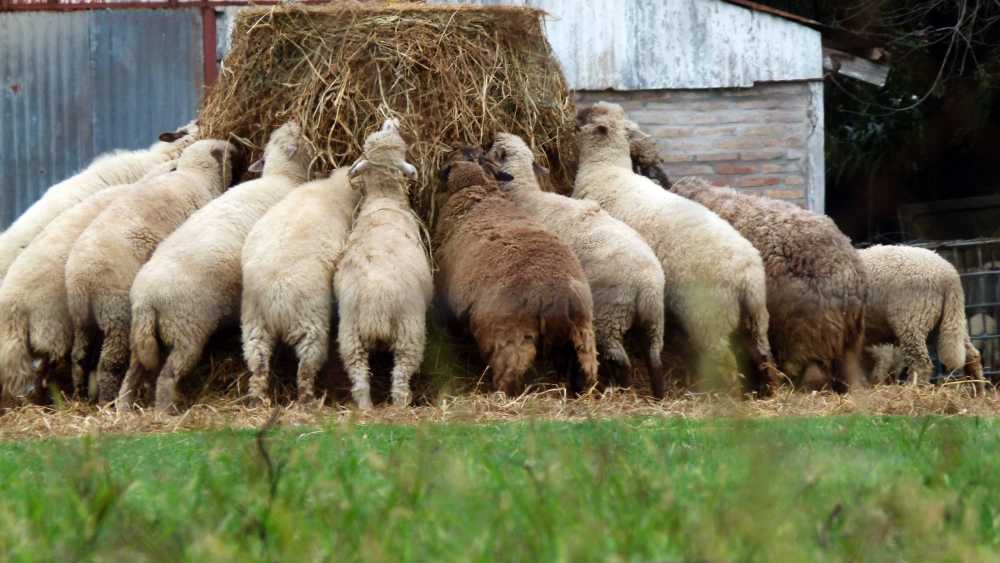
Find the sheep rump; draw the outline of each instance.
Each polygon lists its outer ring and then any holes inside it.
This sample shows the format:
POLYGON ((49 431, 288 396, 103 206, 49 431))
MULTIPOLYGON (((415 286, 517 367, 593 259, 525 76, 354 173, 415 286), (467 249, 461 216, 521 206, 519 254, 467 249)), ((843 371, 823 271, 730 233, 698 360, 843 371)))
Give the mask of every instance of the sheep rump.
POLYGON ((860 355, 864 337, 864 303, 869 289, 864 265, 847 238, 828 217, 802 209, 790 203, 736 192, 732 189, 715 187, 698 178, 688 177, 676 182, 670 191, 707 207, 728 222, 760 252, 767 276, 767 308, 770 313, 769 341, 778 367, 788 376, 801 377, 805 386, 813 388, 831 386, 838 392, 845 392, 861 383, 860 355))
MULTIPOLYGON (((208 340, 220 326, 238 323, 242 288, 241 251, 248 232, 266 211, 307 179, 311 151, 294 123, 288 123, 272 133, 265 155, 262 178, 235 186, 197 211, 158 246, 150 259, 139 271, 130 291, 132 307, 131 360, 117 400, 117 408, 124 411, 131 408, 140 383, 150 377, 156 377, 155 405, 158 410, 168 412, 176 410, 176 386, 196 365, 208 340), (161 369, 160 344, 169 351, 161 369)), ((258 171, 259 162, 248 170, 258 171)))
POLYGON ((904 246, 887 246, 877 245, 859 251, 868 274, 871 290, 865 308, 865 341, 868 346, 891 344, 899 346, 905 363, 911 368, 911 382, 916 383, 927 382, 934 369, 925 343, 937 335, 937 356, 949 371, 963 370, 976 381, 981 390, 983 376, 979 351, 971 343, 965 313, 965 299, 958 271, 943 258, 927 249, 904 246))
POLYGON ((631 387, 631 364, 623 344, 624 334, 636 325, 643 343, 643 356, 648 369, 654 398, 664 399, 663 372, 660 356, 663 345, 664 317, 664 273, 656 255, 639 234, 622 222, 612 217, 592 201, 575 200, 558 194, 543 192, 535 177, 536 170, 545 173, 549 172, 535 163, 531 150, 518 136, 498 132, 488 155, 498 163, 501 170, 512 175, 514 179, 500 184, 500 189, 523 211, 566 242, 580 261, 589 284, 593 301, 593 323, 598 353, 602 363, 609 367, 617 383, 624 387, 631 387))
MULTIPOLYGON (((137 273, 149 259, 158 244, 184 222, 191 214, 222 193, 231 182, 223 179, 224 169, 231 177, 235 166, 229 161, 236 152, 236 147, 224 141, 201 140, 188 147, 178 160, 176 170, 154 179, 111 203, 83 232, 74 245, 66 264, 66 287, 69 309, 74 324, 73 362, 74 378, 81 380, 90 345, 102 344, 97 369, 99 402, 108 403, 116 398, 129 359, 131 316, 130 289, 137 273)), ((238 157, 236 174, 242 173, 238 157)))
POLYGON ((338 339, 341 357, 352 384, 352 396, 360 409, 371 409, 369 356, 372 351, 382 349, 393 352, 391 398, 394 405, 406 405, 411 399, 409 380, 421 365, 426 341, 426 314, 433 292, 432 274, 419 220, 410 207, 404 178, 415 179, 418 171, 404 160, 407 148, 396 128, 396 121, 390 120, 365 140, 364 159, 352 167, 350 176, 361 183, 363 197, 334 278, 335 289, 339 307, 338 339))
POLYGON ((350 185, 347 168, 340 168, 329 179, 317 180, 298 188, 268 211, 255 225, 249 234, 242 250, 243 294, 241 319, 245 359, 251 372, 250 393, 260 404, 268 404, 267 391, 270 359, 275 343, 279 339, 294 347, 299 361, 298 378, 298 400, 303 403, 315 399, 314 384, 316 374, 327 360, 333 300, 333 275, 348 234, 360 193, 350 185))
POLYGON ((596 384, 598 367, 594 332, 592 326, 593 302, 588 283, 579 261, 565 242, 553 233, 546 230, 501 193, 493 178, 488 178, 480 163, 483 158, 475 148, 454 150, 448 158, 447 187, 450 195, 440 211, 433 253, 439 270, 435 280, 438 298, 475 339, 483 358, 488 361, 495 387, 509 396, 519 396, 523 390, 523 375, 533 364, 537 353, 554 358, 561 374, 568 377, 570 391, 577 394, 596 384))
MULTIPOLYGON (((53 367, 68 356, 72 347, 73 327, 67 300, 65 284, 65 269, 68 257, 75 242, 88 225, 114 200, 141 186, 144 181, 170 170, 175 163, 169 162, 156 167, 137 183, 104 189, 53 220, 42 231, 14 261, 0 289, 0 382, 10 394, 17 396, 25 393, 34 376, 39 399, 41 388, 51 376, 53 367), (38 370, 33 369, 32 364, 35 359, 42 360, 38 370)), ((74 380, 75 393, 82 394, 86 381, 74 380)))

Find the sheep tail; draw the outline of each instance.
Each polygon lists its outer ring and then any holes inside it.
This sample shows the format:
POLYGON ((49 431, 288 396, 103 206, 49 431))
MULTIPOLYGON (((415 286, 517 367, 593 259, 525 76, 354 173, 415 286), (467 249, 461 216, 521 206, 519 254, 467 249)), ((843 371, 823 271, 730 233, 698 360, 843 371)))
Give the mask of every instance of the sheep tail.
POLYGON ((147 371, 154 372, 159 365, 159 345, 157 336, 156 313, 153 307, 140 301, 133 306, 131 336, 133 351, 138 361, 147 371))
POLYGON ((965 299, 959 276, 954 276, 949 279, 944 292, 944 299, 938 334, 937 347, 938 359, 950 370, 960 369, 966 362, 966 348, 965 344, 968 339, 967 321, 965 314, 965 299))
POLYGON ((33 357, 30 346, 29 333, 29 321, 27 312, 20 308, 9 304, 0 305, 0 383, 11 396, 21 396, 27 393, 34 376, 33 357))

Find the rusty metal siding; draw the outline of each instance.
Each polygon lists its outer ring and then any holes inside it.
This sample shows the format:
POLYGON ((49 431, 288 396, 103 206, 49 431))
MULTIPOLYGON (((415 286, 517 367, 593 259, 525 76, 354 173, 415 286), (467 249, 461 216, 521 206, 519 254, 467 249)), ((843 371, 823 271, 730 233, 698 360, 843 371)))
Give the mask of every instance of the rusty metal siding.
POLYGON ((161 131, 172 130, 194 118, 202 96, 202 58, 200 9, 71 12, 0 12, 0 232, 7 227, 51 186, 85 168, 95 156, 115 148, 130 149, 149 147, 161 131))
MULTIPOLYGON (((820 32, 791 21, 717 0, 524 0, 470 0, 475 4, 525 4, 543 9, 553 16, 546 24, 548 38, 563 67, 571 88, 578 90, 690 89, 748 87, 758 82, 822 79, 822 52, 820 32)), ((457 3, 461 0, 432 0, 438 2, 457 3)))

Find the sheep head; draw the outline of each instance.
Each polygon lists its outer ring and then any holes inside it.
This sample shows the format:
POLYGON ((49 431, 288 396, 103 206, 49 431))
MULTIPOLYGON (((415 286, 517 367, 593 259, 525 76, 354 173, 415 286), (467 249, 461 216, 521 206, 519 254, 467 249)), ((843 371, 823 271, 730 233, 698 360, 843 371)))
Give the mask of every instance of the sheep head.
POLYGON ((610 151, 616 156, 622 153, 629 154, 631 142, 644 140, 650 136, 640 130, 638 126, 628 118, 621 106, 606 102, 598 102, 592 106, 579 111, 577 117, 577 125, 580 131, 579 138, 581 158, 585 159, 600 149, 610 151))
POLYGON ((211 174, 219 176, 222 180, 224 190, 240 181, 246 169, 246 160, 244 152, 233 143, 221 140, 211 139, 196 141, 182 153, 177 168, 193 168, 207 171, 211 174))
POLYGON ((663 169, 663 160, 660 155, 660 147, 651 136, 640 140, 633 140, 630 145, 630 155, 634 172, 647 177, 666 189, 670 187, 671 183, 666 173, 663 169))
MULTIPOLYGON (((407 146, 398 131, 398 119, 387 119, 379 130, 366 137, 363 151, 364 157, 353 165, 349 174, 352 179, 367 173, 375 173, 397 179, 401 176, 406 179, 417 180, 418 170, 411 164, 406 161, 407 146)), ((405 190, 406 183, 401 181, 397 184, 405 190)))
POLYGON ((533 153, 526 143, 516 135, 505 133, 495 133, 494 140, 487 156, 495 162, 502 171, 521 178, 530 178, 532 174, 543 175, 549 174, 549 170, 537 163, 533 153))
POLYGON ((300 177, 304 182, 308 175, 308 169, 314 155, 311 146, 302 134, 300 126, 295 121, 286 123, 271 133, 262 158, 247 168, 251 172, 259 172, 264 174, 275 173, 285 174, 300 177))
POLYGON ((495 161, 488 156, 483 154, 476 146, 464 146, 455 148, 445 156, 443 168, 438 172, 438 179, 447 186, 449 194, 468 187, 496 185, 497 182, 507 182, 513 180, 513 176, 501 170, 495 161))
POLYGON ((193 121, 175 131, 162 133, 158 136, 159 142, 154 145, 152 149, 154 152, 165 153, 171 156, 171 158, 177 158, 181 153, 184 150, 195 142, 200 138, 200 127, 193 121))

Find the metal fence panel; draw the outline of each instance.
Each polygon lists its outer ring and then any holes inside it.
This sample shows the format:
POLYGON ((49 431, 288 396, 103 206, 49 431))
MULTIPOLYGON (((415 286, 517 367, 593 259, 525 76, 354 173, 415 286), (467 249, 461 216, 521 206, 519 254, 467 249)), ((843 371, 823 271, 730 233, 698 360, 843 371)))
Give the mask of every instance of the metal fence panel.
POLYGON ((203 78, 201 12, 195 9, 173 10, 127 10, 90 12, 91 63, 94 83, 94 148, 98 153, 118 148, 133 149, 147 147, 155 142, 158 134, 173 130, 195 118, 201 101, 203 78))
POLYGON ((195 117, 203 95, 203 71, 200 9, 60 12, 0 12, 0 230, 5 229, 51 186, 86 167, 95 156, 112 149, 133 149, 151 146, 159 133, 179 127, 195 117))
POLYGON ((89 67, 89 16, 85 13, 60 14, 52 13, 0 14, 0 229, 4 229, 52 185, 82 169, 94 156, 91 115, 93 96, 93 87, 89 67))

